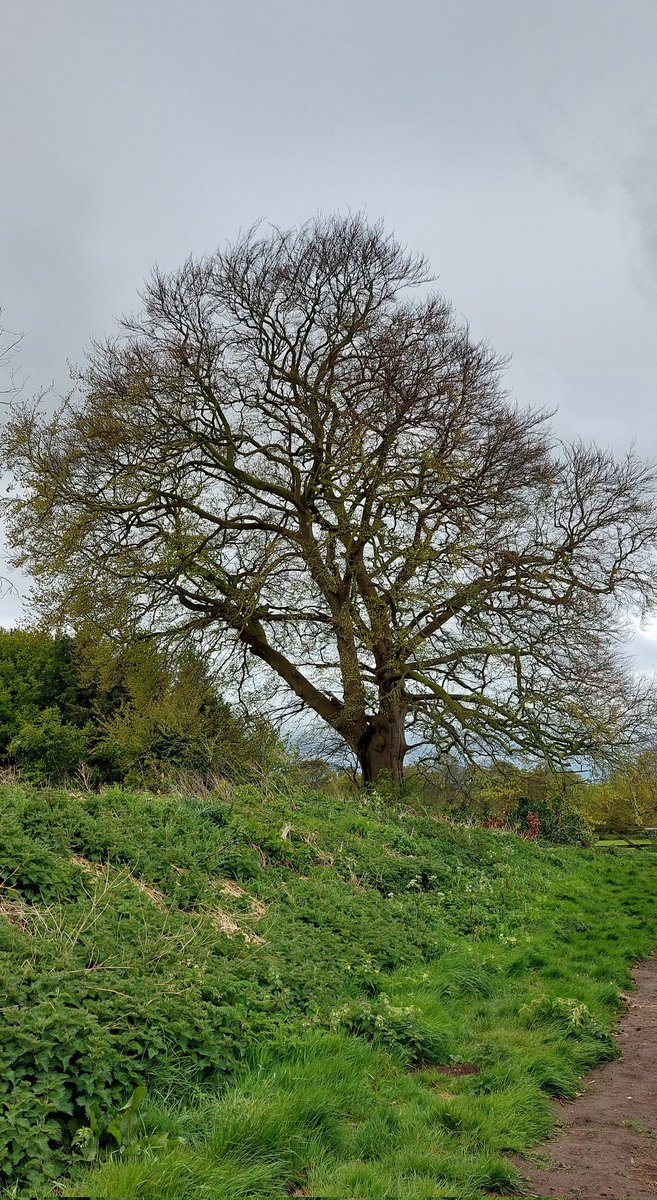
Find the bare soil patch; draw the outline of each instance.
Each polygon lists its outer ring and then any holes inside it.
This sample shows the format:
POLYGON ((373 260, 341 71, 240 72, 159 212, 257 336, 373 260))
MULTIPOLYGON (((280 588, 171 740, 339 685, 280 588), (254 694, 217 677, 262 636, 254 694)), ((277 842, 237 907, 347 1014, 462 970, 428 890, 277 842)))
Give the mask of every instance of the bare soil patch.
POLYGON ((579 1098, 558 1106, 558 1128, 556 1134, 539 1149, 550 1161, 544 1166, 531 1165, 525 1160, 516 1160, 527 1179, 533 1196, 569 1200, 657 1200, 657 955, 635 969, 636 991, 626 997, 626 1009, 616 1030, 623 1056, 617 1061, 597 1069, 589 1075, 579 1098))
POLYGON ((481 1069, 472 1063, 461 1063, 453 1065, 436 1064, 428 1062, 419 1062, 411 1069, 415 1072, 420 1072, 436 1074, 443 1076, 447 1076, 460 1077, 470 1075, 478 1075, 481 1069))

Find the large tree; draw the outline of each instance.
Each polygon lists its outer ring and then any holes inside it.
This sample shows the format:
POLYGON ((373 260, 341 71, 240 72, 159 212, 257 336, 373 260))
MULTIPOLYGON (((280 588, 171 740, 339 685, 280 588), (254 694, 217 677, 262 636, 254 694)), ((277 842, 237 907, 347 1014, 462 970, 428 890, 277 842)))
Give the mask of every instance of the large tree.
POLYGON ((515 406, 500 387, 501 362, 487 345, 474 342, 443 297, 430 292, 427 268, 384 231, 358 217, 320 219, 292 232, 254 230, 235 245, 168 275, 155 272, 144 290, 142 314, 123 321, 117 337, 93 347, 75 392, 51 418, 33 404, 16 409, 6 438, 7 460, 19 483, 10 516, 10 536, 18 558, 39 580, 41 605, 50 618, 117 628, 129 619, 144 630, 205 630, 265 666, 356 753, 366 782, 386 771, 399 780, 409 744, 425 741, 445 752, 536 755, 559 761, 598 754, 609 743, 626 744, 641 732, 648 700, 615 653, 627 613, 651 604, 655 574, 655 473, 631 455, 620 461, 593 447, 556 445, 543 414, 515 406))

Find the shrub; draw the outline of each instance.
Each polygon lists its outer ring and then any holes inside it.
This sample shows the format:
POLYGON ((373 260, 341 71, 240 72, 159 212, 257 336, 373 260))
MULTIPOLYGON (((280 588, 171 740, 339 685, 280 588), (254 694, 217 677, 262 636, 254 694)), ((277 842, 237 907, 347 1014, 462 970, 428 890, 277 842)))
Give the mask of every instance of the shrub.
POLYGON ((176 782, 181 774, 195 778, 201 788, 211 786, 217 775, 232 779, 251 778, 267 769, 275 758, 286 764, 289 759, 272 726, 264 718, 246 718, 235 713, 220 695, 218 682, 206 660, 190 645, 173 654, 143 640, 119 647, 93 629, 85 629, 74 638, 27 630, 0 631, 0 763, 18 767, 24 780, 39 784, 65 782, 77 775, 79 765, 84 762, 87 787, 115 781, 156 788, 176 782))
POLYGON ((33 783, 45 783, 59 780, 74 773, 82 760, 87 757, 89 749, 89 733, 87 729, 64 724, 59 710, 55 706, 42 711, 23 724, 8 746, 8 754, 18 766, 23 777, 33 783))
POLYGON ((559 795, 548 795, 544 798, 530 799, 522 795, 506 812, 506 826, 516 832, 525 833, 532 837, 538 837, 556 844, 567 844, 585 846, 591 846, 591 831, 585 819, 559 795))

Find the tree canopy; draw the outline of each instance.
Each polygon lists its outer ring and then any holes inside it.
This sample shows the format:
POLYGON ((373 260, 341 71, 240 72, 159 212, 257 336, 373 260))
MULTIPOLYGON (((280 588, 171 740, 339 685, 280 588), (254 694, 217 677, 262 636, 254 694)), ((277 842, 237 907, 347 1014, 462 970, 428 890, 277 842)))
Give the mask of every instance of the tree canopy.
POLYGON ((515 405, 501 387, 502 361, 486 344, 474 341, 445 298, 431 291, 427 266, 378 226, 353 216, 321 218, 293 231, 252 231, 235 244, 168 275, 155 270, 142 295, 143 311, 124 320, 116 336, 93 346, 75 391, 52 417, 33 404, 17 405, 6 436, 7 461, 18 481, 10 509, 10 536, 17 560, 37 577, 43 612, 78 627, 90 618, 114 630, 128 624, 155 632, 201 633, 248 662, 263 663, 302 705, 316 713, 358 757, 366 782, 386 770, 399 779, 408 745, 426 742, 445 753, 537 756, 563 762, 638 740, 652 712, 652 697, 623 662, 619 647, 628 613, 649 608, 655 593, 655 471, 631 453, 621 460, 596 447, 557 444, 545 414, 515 405))

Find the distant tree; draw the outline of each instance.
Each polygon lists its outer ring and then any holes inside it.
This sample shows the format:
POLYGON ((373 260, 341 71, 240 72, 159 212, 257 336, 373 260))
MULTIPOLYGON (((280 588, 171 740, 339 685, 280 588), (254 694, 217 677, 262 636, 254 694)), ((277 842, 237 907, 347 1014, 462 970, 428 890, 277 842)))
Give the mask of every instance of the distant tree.
POLYGON ((500 387, 501 360, 484 344, 474 342, 442 296, 427 293, 427 267, 378 227, 356 216, 323 218, 292 232, 251 233, 236 244, 167 276, 155 271, 144 292, 142 314, 124 321, 119 336, 93 348, 76 393, 51 418, 29 404, 16 408, 6 438, 7 461, 19 483, 10 511, 10 538, 18 561, 39 579, 41 608, 50 618, 167 632, 203 631, 249 662, 264 663, 300 704, 315 712, 357 756, 366 782, 385 772, 400 780, 409 743, 428 742, 442 753, 538 756, 561 762, 639 740, 652 713, 651 697, 615 653, 628 610, 641 611, 655 599, 655 472, 631 454, 621 461, 594 447, 556 445, 542 414, 512 405, 500 387))
POLYGON ((585 793, 585 814, 597 827, 613 831, 639 830, 647 827, 657 827, 657 751, 654 747, 643 751, 634 758, 624 763, 621 768, 608 772, 605 778, 588 786, 585 793))

